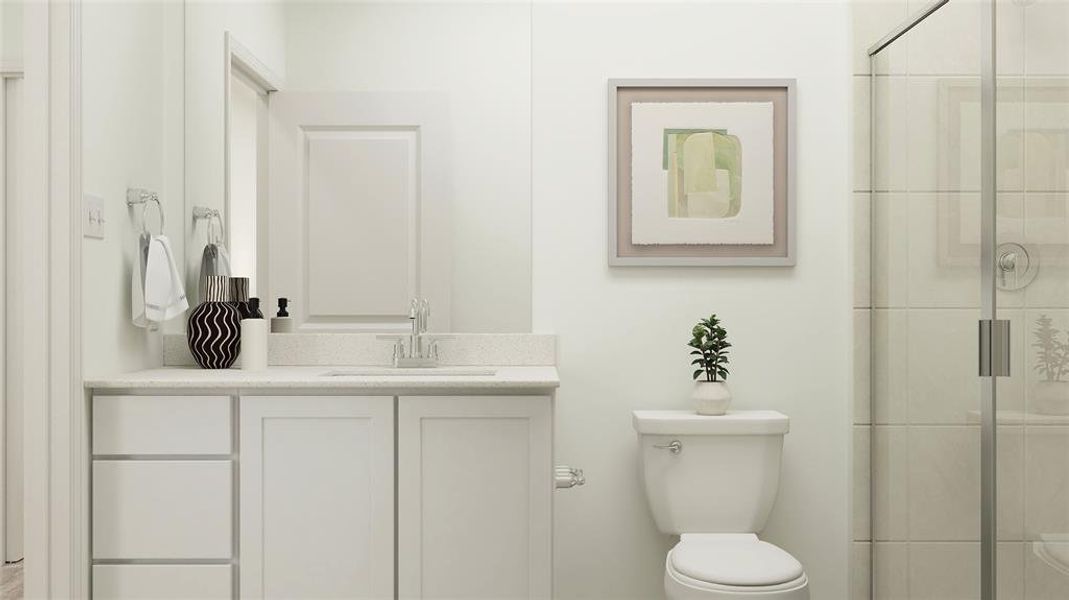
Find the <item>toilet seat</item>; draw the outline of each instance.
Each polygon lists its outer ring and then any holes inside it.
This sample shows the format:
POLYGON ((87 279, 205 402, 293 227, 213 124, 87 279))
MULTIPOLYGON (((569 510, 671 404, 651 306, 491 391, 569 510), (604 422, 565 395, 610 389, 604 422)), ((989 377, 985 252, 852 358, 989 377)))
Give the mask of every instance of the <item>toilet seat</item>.
POLYGON ((808 600, 808 580, 800 563, 788 553, 772 544, 759 540, 755 534, 684 534, 666 558, 666 591, 671 600, 695 599, 808 600))

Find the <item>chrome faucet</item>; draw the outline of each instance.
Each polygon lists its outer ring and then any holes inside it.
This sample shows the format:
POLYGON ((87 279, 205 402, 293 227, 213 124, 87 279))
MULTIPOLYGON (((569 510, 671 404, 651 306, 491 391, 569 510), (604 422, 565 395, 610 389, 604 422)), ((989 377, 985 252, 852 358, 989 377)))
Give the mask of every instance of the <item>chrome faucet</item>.
POLYGON ((439 358, 437 343, 443 336, 433 336, 427 333, 430 313, 430 305, 428 300, 413 298, 410 303, 409 317, 411 329, 409 336, 385 335, 378 338, 385 339, 394 341, 392 362, 394 367, 406 368, 437 367, 439 358), (404 340, 407 336, 407 346, 404 340))
POLYGON ((430 310, 429 303, 426 299, 421 299, 412 298, 410 306, 409 319, 411 323, 411 332, 409 338, 409 358, 424 358, 424 344, 423 335, 426 333, 430 310))

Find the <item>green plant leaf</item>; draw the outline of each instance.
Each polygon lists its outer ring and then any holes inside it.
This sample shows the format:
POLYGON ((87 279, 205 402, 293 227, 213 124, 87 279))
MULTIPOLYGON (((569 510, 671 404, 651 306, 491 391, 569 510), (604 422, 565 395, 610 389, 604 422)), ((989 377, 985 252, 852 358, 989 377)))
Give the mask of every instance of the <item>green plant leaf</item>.
MULTIPOLYGON (((727 340, 727 331, 722 325, 719 317, 714 313, 708 317, 699 319, 696 325, 691 329, 691 338, 687 346, 692 349, 688 354, 693 357, 691 364, 701 367, 694 371, 692 377, 697 380, 704 374, 707 381, 713 382, 726 379, 728 372, 724 366, 729 362, 727 349, 732 346, 727 340)), ((1069 355, 1069 343, 1065 352, 1069 355)))

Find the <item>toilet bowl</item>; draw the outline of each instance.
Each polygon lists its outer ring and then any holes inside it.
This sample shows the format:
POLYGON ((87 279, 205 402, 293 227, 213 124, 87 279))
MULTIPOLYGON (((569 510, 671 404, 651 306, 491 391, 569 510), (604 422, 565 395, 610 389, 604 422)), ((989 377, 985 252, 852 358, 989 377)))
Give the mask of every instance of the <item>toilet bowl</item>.
POLYGON ((664 581, 667 598, 671 600, 693 600, 708 599, 729 600, 744 599, 767 600, 808 600, 808 580, 800 563, 788 553, 772 544, 760 540, 754 534, 683 534, 679 543, 667 554, 664 581))
POLYGON ((722 416, 703 416, 687 411, 634 411, 633 424, 639 436, 642 479, 653 516, 660 531, 681 536, 665 558, 664 590, 668 600, 809 600, 808 581, 801 563, 786 551, 757 537, 773 507, 778 485, 783 438, 789 429, 789 418, 775 411, 732 411, 722 416))

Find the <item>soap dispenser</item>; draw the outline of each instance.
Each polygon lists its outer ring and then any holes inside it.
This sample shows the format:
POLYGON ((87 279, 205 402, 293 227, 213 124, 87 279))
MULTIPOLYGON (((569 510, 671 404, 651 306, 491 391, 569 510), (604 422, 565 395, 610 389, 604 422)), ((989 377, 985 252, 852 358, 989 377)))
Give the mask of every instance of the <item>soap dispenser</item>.
POLYGON ((276 317, 272 318, 271 323, 271 333, 292 333, 294 329, 293 321, 288 312, 288 299, 281 296, 278 300, 278 311, 276 317))

